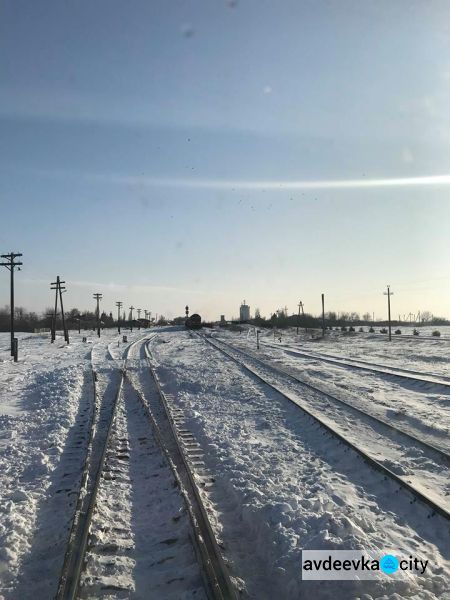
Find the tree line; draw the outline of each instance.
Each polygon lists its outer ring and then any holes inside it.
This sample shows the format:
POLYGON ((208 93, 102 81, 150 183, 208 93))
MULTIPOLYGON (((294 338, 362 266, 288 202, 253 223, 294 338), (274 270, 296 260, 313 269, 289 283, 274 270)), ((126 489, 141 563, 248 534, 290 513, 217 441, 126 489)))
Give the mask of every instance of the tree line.
MULTIPOLYGON (((33 332, 40 329, 51 329, 54 309, 50 307, 39 314, 33 311, 27 311, 22 307, 16 307, 14 312, 15 326, 15 330, 23 332, 33 332)), ((79 329, 86 330, 94 328, 97 322, 97 318, 95 312, 91 311, 81 311, 75 307, 65 313, 66 322, 69 329, 79 329)), ((10 330, 10 308, 7 306, 0 309, 0 331, 5 332, 10 330)), ((101 326, 104 328, 117 327, 117 315, 114 319, 112 312, 108 313, 102 312, 100 316, 101 326)), ((121 318, 121 324, 125 325, 131 323, 131 314, 126 315, 124 312, 121 318)), ((62 324, 61 315, 57 315, 56 328, 58 330, 62 329, 62 324)), ((164 325, 168 323, 162 314, 158 319, 157 325, 164 325)), ((149 320, 144 319, 140 319, 141 323, 146 326, 150 324, 149 320)), ((134 324, 138 322, 137 319, 132 319, 134 324)), ((155 323, 154 318, 151 323, 155 323)))
MULTIPOLYGON (((321 328, 323 324, 322 316, 314 316, 307 313, 300 315, 287 315, 285 310, 279 310, 275 312, 268 318, 261 316, 259 311, 256 309, 254 318, 248 322, 262 328, 266 327, 269 328, 275 327, 283 329, 288 327, 315 328, 321 328)), ((356 312, 343 312, 337 313, 333 311, 329 311, 325 313, 325 326, 329 327, 370 326, 372 325, 383 326, 387 324, 387 319, 373 321, 371 313, 366 313, 361 316, 356 312)), ((450 325, 450 321, 445 318, 433 316, 429 311, 422 311, 421 316, 420 323, 412 321, 411 325, 450 325)), ((391 319, 392 326, 409 325, 409 321, 405 320, 391 319)))

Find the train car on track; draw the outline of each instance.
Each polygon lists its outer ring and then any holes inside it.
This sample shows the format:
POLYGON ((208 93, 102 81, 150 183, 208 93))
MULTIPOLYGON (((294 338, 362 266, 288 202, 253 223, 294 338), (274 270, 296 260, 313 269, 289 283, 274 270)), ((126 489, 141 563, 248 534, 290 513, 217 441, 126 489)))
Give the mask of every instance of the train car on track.
POLYGON ((189 329, 199 329, 202 327, 201 316, 198 314, 194 314, 192 315, 186 319, 185 324, 186 328, 189 329))

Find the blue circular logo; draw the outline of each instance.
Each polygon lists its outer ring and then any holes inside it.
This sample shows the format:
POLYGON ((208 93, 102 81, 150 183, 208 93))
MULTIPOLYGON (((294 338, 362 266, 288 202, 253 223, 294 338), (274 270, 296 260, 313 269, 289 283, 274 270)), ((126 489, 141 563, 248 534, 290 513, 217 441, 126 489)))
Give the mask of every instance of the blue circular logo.
POLYGON ((399 562, 397 558, 393 555, 385 555, 380 562, 380 567, 383 572, 387 574, 393 574, 398 570, 399 566, 399 562))

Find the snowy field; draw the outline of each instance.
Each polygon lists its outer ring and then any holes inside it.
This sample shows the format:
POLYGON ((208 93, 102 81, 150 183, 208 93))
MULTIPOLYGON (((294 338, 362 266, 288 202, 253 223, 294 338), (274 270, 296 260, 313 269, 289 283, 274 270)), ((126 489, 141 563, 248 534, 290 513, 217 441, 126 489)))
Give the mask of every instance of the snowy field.
MULTIPOLYGON (((450 599, 450 523, 410 497, 331 436, 325 434, 296 406, 260 382, 210 345, 201 336, 175 328, 159 331, 149 347, 163 390, 170 395, 173 410, 183 411, 185 427, 195 436, 213 484, 203 489, 202 496, 234 582, 244 596, 260 600, 309 598, 347 600, 450 599), (301 557, 303 549, 362 549, 380 556, 390 552, 429 560, 426 572, 383 577, 371 582, 301 582, 301 557)), ((59 338, 51 345, 47 336, 19 334, 19 364, 11 362, 8 334, 0 334, 0 599, 53 598, 63 559, 93 413, 92 362, 99 375, 98 394, 107 398, 125 348, 115 331, 105 331, 100 340, 89 331, 87 344, 73 331, 69 347, 59 338)), ((188 525, 170 475, 146 428, 131 388, 126 390, 112 438, 119 451, 110 464, 120 488, 103 487, 101 508, 94 517, 95 538, 82 590, 82 597, 135 598, 203 597, 199 575, 188 539, 188 525), (144 530, 156 522, 155 540, 166 531, 163 520, 171 521, 169 538, 178 544, 158 554, 144 530), (158 586, 166 573, 154 566, 174 560, 181 576, 174 579, 171 595, 158 586)), ((293 330, 280 335, 263 331, 258 357, 298 372, 299 377, 450 452, 450 387, 437 383, 401 379, 393 375, 367 371, 332 360, 346 359, 440 377, 444 383, 448 377, 450 334, 441 327, 441 339, 426 339, 423 327, 420 337, 396 336, 390 345, 385 335, 331 333, 324 341, 293 330)), ((450 496, 450 481, 438 458, 421 452, 399 437, 388 438, 381 429, 375 437, 366 423, 332 411, 316 395, 278 378, 278 385, 327 417, 401 475, 415 480, 445 504, 450 496)), ((254 331, 250 328, 239 334, 215 329, 211 335, 247 352, 257 352, 254 331)), ((144 373, 142 346, 135 356, 137 378, 143 393, 151 393, 148 373, 144 373)), ((127 333, 130 342, 148 334, 141 332, 127 333)))

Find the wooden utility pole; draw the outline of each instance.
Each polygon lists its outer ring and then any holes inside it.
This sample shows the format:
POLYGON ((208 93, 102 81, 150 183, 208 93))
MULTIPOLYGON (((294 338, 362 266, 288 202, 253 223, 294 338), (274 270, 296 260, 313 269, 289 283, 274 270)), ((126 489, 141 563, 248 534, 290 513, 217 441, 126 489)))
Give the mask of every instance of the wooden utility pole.
POLYGON ((388 301, 388 321, 389 337, 389 341, 393 340, 392 339, 391 330, 391 313, 390 302, 390 298, 393 294, 394 293, 390 291, 390 285, 387 285, 387 291, 382 294, 387 295, 388 301))
POLYGON ((62 293, 66 291, 65 282, 60 280, 60 276, 58 275, 55 282, 51 282, 51 290, 55 290, 55 303, 53 316, 52 320, 51 339, 51 343, 55 342, 56 336, 57 315, 58 311, 58 298, 59 298, 61 309, 61 315, 65 341, 69 344, 69 337, 68 330, 66 324, 62 297, 62 293))
POLYGON ((138 328, 140 331, 140 319, 141 309, 139 308, 137 309, 138 317, 138 328))
POLYGON ((119 335, 121 333, 120 324, 120 311, 123 304, 123 302, 118 301, 117 300, 116 305, 118 308, 118 331, 119 335))
POLYGON ((130 319, 131 317, 130 330, 132 333, 133 329, 133 314, 134 306, 131 306, 130 309, 130 319))
POLYGON ((15 260, 17 258, 23 255, 20 253, 15 253, 11 252, 10 254, 1 255, 1 258, 6 259, 6 262, 0 263, 0 266, 6 267, 10 272, 10 340, 11 338, 10 346, 11 356, 14 356, 15 363, 17 360, 17 351, 14 333, 14 309, 15 311, 14 302, 14 269, 17 267, 19 271, 23 263, 15 260))
POLYGON ((100 293, 97 293, 93 294, 93 297, 96 301, 96 310, 97 330, 97 334, 99 338, 100 336, 100 314, 99 303, 102 298, 102 294, 100 293))
POLYGON ((63 302, 62 295, 63 291, 66 291, 66 288, 62 288, 60 284, 59 289, 59 293, 61 309, 62 321, 65 340, 69 345, 69 338, 68 329, 66 326, 65 315, 63 306, 63 302))
POLYGON ((325 320, 324 301, 324 295, 322 292, 321 296, 322 304, 322 326, 323 336, 325 336, 325 320))

